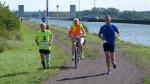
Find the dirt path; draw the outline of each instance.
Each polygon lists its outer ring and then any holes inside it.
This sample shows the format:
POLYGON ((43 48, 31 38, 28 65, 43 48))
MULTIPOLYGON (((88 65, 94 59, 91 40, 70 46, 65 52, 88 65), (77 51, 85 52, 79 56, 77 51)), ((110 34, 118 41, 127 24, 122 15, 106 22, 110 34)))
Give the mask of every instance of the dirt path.
MULTIPOLYGON (((86 59, 80 62, 80 66, 79 69, 76 70, 72 67, 74 66, 74 62, 73 61, 69 61, 66 65, 66 69, 63 70, 59 72, 56 76, 50 77, 46 80, 41 83, 46 84, 142 84, 142 82, 144 75, 143 71, 138 69, 138 68, 126 59, 126 57, 125 57, 118 52, 116 53, 117 61, 117 68, 116 70, 112 69, 112 74, 110 75, 105 74, 107 70, 105 63, 105 57, 99 57, 95 60, 86 59)), ((68 53, 68 57, 72 58, 71 57, 71 48, 66 46, 66 45, 56 38, 54 39, 54 43, 59 44, 62 48, 66 52, 68 53)), ((100 54, 102 55, 104 54, 102 49, 100 49, 100 54)), ((28 23, 28 26, 33 26, 28 23)))
MULTIPOLYGON (((100 57, 95 60, 89 60, 87 59, 80 62, 80 68, 76 70, 73 68, 74 64, 74 62, 70 60, 66 66, 65 65, 66 69, 59 72, 56 76, 52 77, 51 77, 42 84, 142 84, 143 76, 144 78, 144 73, 126 59, 121 55, 117 52, 116 57, 117 55, 117 64, 118 66, 116 70, 113 70, 112 68, 112 74, 110 75, 105 74, 106 70, 107 70, 105 64, 105 57, 100 57)), ((70 48, 66 46, 60 41, 56 39, 55 38, 55 42, 61 46, 65 51, 66 52, 67 52, 71 59, 71 57, 70 48)), ((101 49, 100 54, 103 54, 103 52, 101 49)))

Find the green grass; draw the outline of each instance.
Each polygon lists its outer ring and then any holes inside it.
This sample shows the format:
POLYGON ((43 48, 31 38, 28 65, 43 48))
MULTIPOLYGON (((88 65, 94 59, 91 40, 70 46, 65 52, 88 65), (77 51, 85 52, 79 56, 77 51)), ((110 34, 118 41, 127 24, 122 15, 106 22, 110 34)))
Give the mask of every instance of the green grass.
POLYGON ((60 47, 55 44, 52 47, 52 57, 51 67, 53 68, 45 70, 41 70, 40 58, 38 50, 38 46, 37 48, 34 42, 34 38, 36 34, 36 30, 31 29, 33 28, 29 28, 25 25, 22 25, 21 32, 23 35, 23 40, 19 47, 18 48, 14 48, 6 51, 2 53, 0 53, 0 61, 1 59, 0 66, 1 66, 0 71, 0 84, 40 84, 40 82, 48 78, 49 75, 53 75, 57 73, 60 69, 62 69, 67 59, 66 53, 64 52, 63 51, 60 47), (60 53, 57 53, 58 51, 60 53), (57 49, 57 52, 56 51, 57 49))
POLYGON ((13 30, 15 31, 1 32, 0 33, 0 53, 4 52, 5 50, 9 50, 10 49, 19 47, 21 44, 22 36, 19 30, 13 30))
POLYGON ((121 52, 122 54, 128 57, 132 58, 132 60, 135 64, 144 67, 142 68, 146 68, 149 69, 150 67, 150 46, 146 46, 135 44, 129 43, 131 42, 126 42, 118 40, 117 41, 117 47, 121 52))
MULTIPOLYGON (((123 48, 120 48, 120 51, 121 53, 129 58, 130 58, 131 62, 132 60, 134 64, 142 68, 142 69, 146 69, 144 70, 149 71, 150 69, 150 47, 147 46, 137 45, 129 43, 120 42, 119 44, 121 44, 118 46, 123 48)), ((144 84, 150 84, 150 71, 149 73, 148 71, 147 76, 144 81, 144 84)))

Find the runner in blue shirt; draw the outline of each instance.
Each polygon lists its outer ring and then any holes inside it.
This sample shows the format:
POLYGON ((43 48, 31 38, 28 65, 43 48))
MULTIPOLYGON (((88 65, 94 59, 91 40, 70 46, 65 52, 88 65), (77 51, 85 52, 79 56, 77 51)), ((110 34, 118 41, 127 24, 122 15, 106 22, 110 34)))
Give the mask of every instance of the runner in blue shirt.
POLYGON ((111 62, 112 64, 114 69, 116 69, 115 53, 115 38, 119 36, 119 32, 116 26, 112 24, 111 23, 111 17, 109 16, 107 16, 103 19, 105 19, 105 22, 106 24, 102 26, 101 27, 98 35, 100 39, 101 38, 103 41, 103 48, 105 53, 106 59, 106 63, 108 70, 107 74, 111 74, 110 69, 110 60, 111 58, 111 62))

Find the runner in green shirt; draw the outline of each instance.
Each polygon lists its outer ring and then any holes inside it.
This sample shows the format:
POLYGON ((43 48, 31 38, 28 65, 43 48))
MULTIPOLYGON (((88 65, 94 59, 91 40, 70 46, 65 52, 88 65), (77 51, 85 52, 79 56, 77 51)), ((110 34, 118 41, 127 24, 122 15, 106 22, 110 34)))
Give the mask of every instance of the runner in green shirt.
POLYGON ((41 63, 44 69, 47 68, 49 68, 50 64, 50 58, 51 44, 53 36, 50 30, 46 30, 46 24, 45 23, 41 23, 40 26, 41 29, 37 34, 35 41, 37 45, 38 47, 39 45, 39 51, 41 58, 41 63))

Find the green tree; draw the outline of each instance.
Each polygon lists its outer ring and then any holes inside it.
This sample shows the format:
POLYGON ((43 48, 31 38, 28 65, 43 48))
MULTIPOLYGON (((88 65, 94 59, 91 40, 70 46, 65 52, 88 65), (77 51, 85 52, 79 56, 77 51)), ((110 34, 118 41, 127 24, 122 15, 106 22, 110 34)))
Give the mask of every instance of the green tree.
POLYGON ((20 27, 20 23, 18 19, 15 14, 10 11, 8 7, 9 6, 6 6, 0 2, 0 31, 4 31, 2 32, 7 31, 18 30, 20 27))
POLYGON ((8 6, 5 6, 5 4, 2 4, 0 1, 0 38, 8 39, 12 40, 10 39, 15 40, 21 40, 22 39, 21 36, 19 29, 20 29, 20 21, 19 20, 14 13, 10 11, 8 6))

